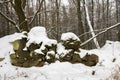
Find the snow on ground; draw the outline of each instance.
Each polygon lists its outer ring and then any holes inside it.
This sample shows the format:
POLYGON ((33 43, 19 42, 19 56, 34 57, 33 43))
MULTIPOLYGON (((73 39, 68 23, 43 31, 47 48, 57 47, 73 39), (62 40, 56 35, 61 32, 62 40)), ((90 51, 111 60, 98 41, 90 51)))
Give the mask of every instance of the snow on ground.
MULTIPOLYGON (((0 38, 0 43, 1 41, 0 48, 0 58, 6 57, 5 58, 4 60, 0 62, 0 80, 105 80, 107 78, 111 78, 110 80, 114 80, 112 79, 111 75, 114 73, 114 69, 116 69, 119 65, 120 67, 120 42, 118 42, 106 41, 106 43, 101 49, 85 50, 81 49, 80 56, 83 57, 86 53, 93 54, 93 53, 98 55, 99 57, 99 62, 96 66, 92 67, 89 67, 79 63, 80 64, 73 64, 66 62, 62 62, 56 61, 55 63, 49 64, 44 65, 46 66, 40 67, 22 68, 20 67, 12 66, 10 63, 9 53, 13 52, 13 50, 12 46, 10 42, 14 41, 15 40, 23 38, 21 37, 26 37, 21 33, 14 33, 16 34, 9 35, 2 38, 0 38), (94 76, 93 73, 93 72, 95 72, 94 76)), ((37 34, 32 34, 35 35, 37 34)))

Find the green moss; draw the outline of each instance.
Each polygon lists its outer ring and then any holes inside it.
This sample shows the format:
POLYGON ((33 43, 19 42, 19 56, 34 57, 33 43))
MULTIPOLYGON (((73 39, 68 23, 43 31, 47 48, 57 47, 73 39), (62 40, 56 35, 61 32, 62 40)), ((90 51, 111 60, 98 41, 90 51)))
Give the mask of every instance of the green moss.
POLYGON ((60 61, 62 62, 66 62, 67 61, 71 63, 81 63, 81 60, 80 55, 75 53, 73 49, 72 51, 71 51, 68 53, 63 57, 60 56, 60 61))
POLYGON ((13 47, 14 50, 18 50, 20 46, 19 43, 20 45, 20 40, 17 40, 13 42, 12 41, 13 47))

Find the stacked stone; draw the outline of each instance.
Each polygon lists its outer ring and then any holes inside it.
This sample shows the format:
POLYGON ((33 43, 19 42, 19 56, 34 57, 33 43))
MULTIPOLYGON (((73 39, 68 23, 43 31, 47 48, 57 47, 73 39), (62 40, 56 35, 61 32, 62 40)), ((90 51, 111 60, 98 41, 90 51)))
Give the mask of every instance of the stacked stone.
MULTIPOLYGON (((81 61, 80 55, 78 53, 80 52, 79 48, 80 50, 80 40, 74 33, 68 32, 70 33, 66 33, 62 34, 61 40, 61 44, 64 46, 65 50, 68 50, 68 52, 67 54, 66 52, 64 56, 59 55, 61 56, 59 58, 61 62, 67 61, 73 63, 80 63, 81 61)), ((64 53, 63 52, 63 54, 64 54, 64 53)))
POLYGON ((55 40, 50 39, 47 37, 45 28, 41 27, 37 27, 33 29, 28 33, 28 37, 27 35, 25 38, 24 38, 17 40, 16 40, 12 42, 14 51, 16 53, 11 54, 10 56, 12 65, 23 67, 41 66, 42 66, 46 63, 45 62, 51 63, 55 62, 56 59, 55 58, 57 45, 57 41, 55 40), (36 33, 36 29, 38 32, 42 32, 40 34, 36 33), (36 39, 40 39, 38 41, 40 42, 35 41, 36 39), (29 36, 29 33, 31 35, 29 36), (44 38, 44 39, 41 38, 45 37, 44 38), (38 51, 35 50, 39 49, 38 50, 38 51), (30 38, 31 36, 31 40, 30 38))
POLYGON ((82 59, 82 63, 88 66, 94 66, 98 63, 99 59, 99 57, 97 55, 93 54, 89 54, 87 53, 82 59))
MULTIPOLYGON (((44 64, 43 63, 42 60, 44 59, 44 55, 40 54, 36 54, 34 51, 34 50, 39 48, 41 46, 38 44, 32 44, 26 49, 28 50, 23 50, 23 49, 22 47, 20 51, 20 45, 22 41, 23 43, 25 39, 23 37, 22 39, 14 41, 13 44, 13 48, 15 52, 15 53, 10 55, 11 61, 12 64, 16 66, 25 67, 37 66, 38 64, 40 64, 40 65, 39 66, 42 66, 44 64), (41 65, 40 63, 41 62, 42 63, 41 65)), ((26 44, 27 40, 26 42, 23 44, 26 44)), ((25 48, 25 45, 24 46, 25 48)))
POLYGON ((63 33, 61 37, 61 42, 58 44, 57 43, 57 41, 52 39, 49 39, 47 36, 45 28, 41 27, 36 27, 31 30, 26 37, 24 37, 21 39, 16 40, 12 42, 14 51, 16 53, 10 54, 10 56, 12 65, 23 67, 41 66, 43 66, 46 62, 50 64, 50 63, 54 63, 57 59, 58 60, 62 62, 66 62, 66 61, 74 64, 75 63, 82 63, 88 66, 95 66, 98 62, 99 57, 97 55, 93 54, 86 54, 82 59, 80 56, 80 44, 81 44, 80 40, 75 34, 70 32, 66 33, 63 33), (58 58, 55 57, 58 55, 58 58), (59 46, 58 46, 59 44, 61 45, 59 46), (62 49, 62 50, 60 49, 61 47, 62 49), (60 50, 60 51, 58 50, 59 48, 60 50))

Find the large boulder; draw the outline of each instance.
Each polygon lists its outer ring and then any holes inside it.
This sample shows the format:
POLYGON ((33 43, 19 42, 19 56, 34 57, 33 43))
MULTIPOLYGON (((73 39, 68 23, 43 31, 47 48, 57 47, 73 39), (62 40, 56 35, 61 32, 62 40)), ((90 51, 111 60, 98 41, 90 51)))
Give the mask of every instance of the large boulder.
POLYGON ((87 53, 82 59, 82 63, 88 66, 94 66, 98 63, 99 59, 99 57, 97 55, 93 54, 89 54, 87 53))
POLYGON ((66 33, 63 33, 61 37, 61 43, 58 44, 58 48, 59 60, 62 62, 67 61, 73 63, 80 63, 81 61, 81 59, 79 54, 80 50, 79 51, 80 45, 80 40, 74 33, 70 32, 66 33))
POLYGON ((61 41, 63 45, 65 48, 66 49, 73 49, 75 51, 79 51, 80 45, 80 40, 74 33, 70 32, 66 33, 63 33, 61 37, 61 41))
POLYGON ((13 48, 15 52, 15 53, 10 55, 11 61, 12 64, 16 66, 25 67, 39 66, 43 66, 45 62, 51 63, 55 62, 56 58, 55 59, 57 45, 57 41, 52 39, 49 39, 47 36, 46 29, 43 27, 37 26, 39 27, 36 27, 32 28, 28 34, 27 33, 27 37, 17 40, 11 43, 13 43, 13 48), (25 43, 23 44, 20 43, 25 43), (21 46, 22 45, 24 46, 21 46))
POLYGON ((12 42, 11 42, 13 46, 13 50, 16 52, 17 51, 22 51, 23 49, 24 48, 25 48, 27 40, 27 39, 28 38, 24 37, 21 39, 16 40, 12 42))
POLYGON ((67 61, 71 63, 80 63, 81 61, 80 55, 78 53, 74 53, 74 51, 70 51, 64 55, 60 54, 62 55, 59 55, 59 60, 62 62, 66 62, 67 61))
MULTIPOLYGON (((38 66, 43 66, 43 63, 45 63, 45 56, 43 54, 39 54, 32 52, 34 53, 30 53, 28 57, 28 55, 23 57, 20 56, 19 58, 19 55, 15 53, 16 54, 11 54, 10 57, 11 57, 11 61, 12 65, 23 67, 27 67, 38 66)), ((26 54, 25 53, 25 55, 26 55, 26 54)))
POLYGON ((56 56, 54 55, 56 55, 54 51, 49 51, 48 53, 47 51, 46 60, 48 63, 54 63, 56 60, 56 56))
POLYGON ((29 45, 30 46, 26 48, 28 49, 26 50, 33 51, 40 48, 40 47, 42 43, 38 44, 34 43, 32 43, 29 45))

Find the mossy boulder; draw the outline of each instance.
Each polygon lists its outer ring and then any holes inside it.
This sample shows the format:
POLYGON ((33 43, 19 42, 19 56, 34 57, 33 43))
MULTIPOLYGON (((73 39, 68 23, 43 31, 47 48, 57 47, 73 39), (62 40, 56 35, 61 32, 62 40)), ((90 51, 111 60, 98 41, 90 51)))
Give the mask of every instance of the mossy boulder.
POLYGON ((60 57, 60 61, 65 62, 63 61, 67 61, 71 63, 80 63, 81 61, 80 55, 78 54, 80 51, 80 40, 74 33, 70 32, 66 33, 63 33, 61 37, 61 41, 60 45, 62 45, 59 47, 63 47, 62 50, 63 50, 61 54, 60 52, 59 59, 60 57), (61 55, 64 54, 64 56, 61 55))
POLYGON ((80 63, 81 61, 80 55, 74 52, 75 51, 70 51, 70 52, 66 54, 63 56, 60 55, 59 60, 62 62, 66 62, 67 61, 71 63, 80 63))
POLYGON ((81 63, 81 59, 79 54, 78 53, 74 53, 72 57, 72 59, 71 63, 81 63))
POLYGON ((54 63, 56 61, 55 52, 53 51, 49 51, 46 56, 46 62, 50 63, 54 63))
POLYGON ((45 55, 46 54, 50 51, 54 51, 56 54, 57 44, 53 44, 49 45, 46 44, 44 47, 46 48, 42 49, 42 51, 45 55))
POLYGON ((49 51, 55 51, 56 53, 57 44, 53 44, 49 45, 46 44, 45 46, 48 50, 49 51))
POLYGON ((30 46, 26 48, 30 51, 34 51, 35 49, 39 49, 42 43, 38 44, 34 43, 32 43, 29 45, 30 46))
POLYGON ((89 54, 87 53, 82 59, 82 63, 88 66, 94 66, 98 63, 99 59, 99 57, 97 55, 93 54, 89 54))
POLYGON ((22 59, 20 58, 15 54, 11 54, 10 56, 11 60, 11 64, 15 66, 21 66, 22 68, 22 65, 24 62, 25 61, 23 57, 22 59))
POLYGON ((28 39, 24 37, 24 38, 16 40, 12 42, 11 42, 13 46, 13 50, 16 52, 17 51, 22 51, 23 49, 24 48, 25 48, 27 40, 28 39))
POLYGON ((62 43, 66 50, 67 49, 72 49, 76 51, 79 51, 80 45, 80 41, 75 40, 71 38, 65 41, 62 41, 62 43))
POLYGON ((67 32, 69 33, 63 33, 61 37, 61 42, 65 48, 66 49, 73 49, 75 51, 79 51, 80 46, 80 42, 81 43, 79 38, 73 33, 71 32, 67 32))
MULTIPOLYGON (((42 66, 45 61, 45 55, 41 54, 37 54, 33 52, 34 53, 32 53, 29 55, 28 56, 25 52, 24 54, 25 56, 22 55, 22 56, 19 55, 15 53, 16 54, 11 54, 10 56, 12 65, 16 66, 25 67, 39 66, 42 66), (26 55, 27 55, 27 56, 26 57, 26 55), (40 64, 41 63, 43 64, 40 64)), ((24 51, 23 50, 23 52, 24 52, 24 51)), ((22 52, 22 54, 23 54, 23 53, 22 52)))

